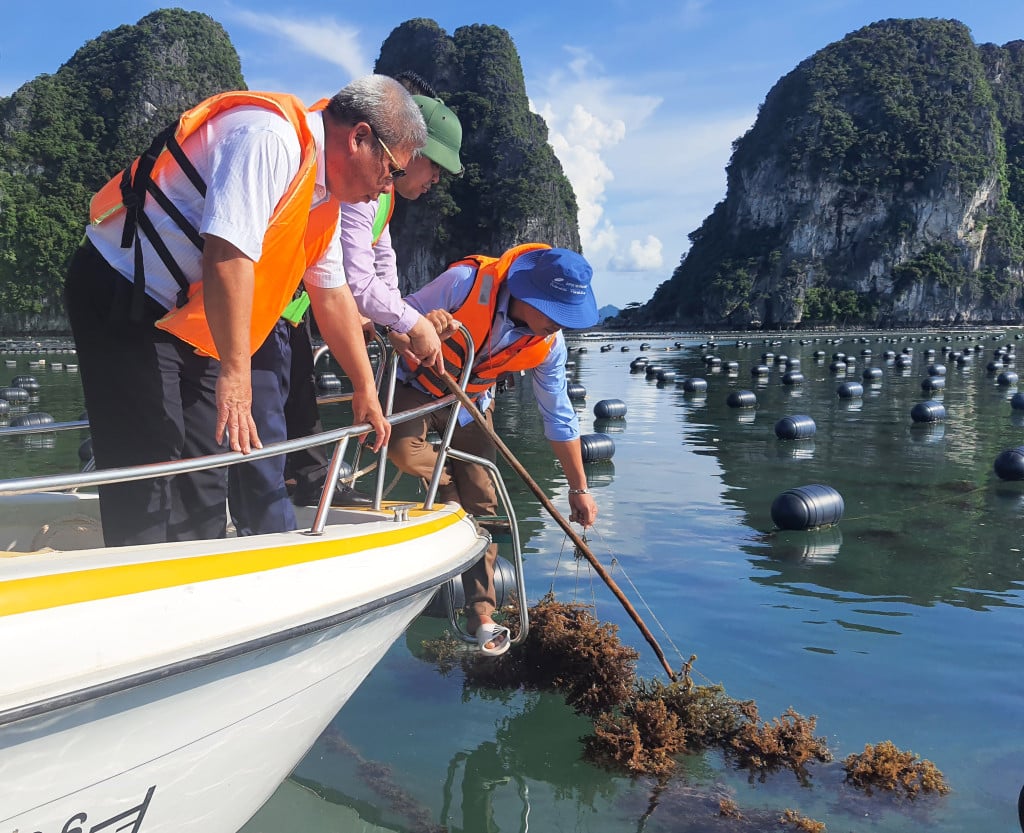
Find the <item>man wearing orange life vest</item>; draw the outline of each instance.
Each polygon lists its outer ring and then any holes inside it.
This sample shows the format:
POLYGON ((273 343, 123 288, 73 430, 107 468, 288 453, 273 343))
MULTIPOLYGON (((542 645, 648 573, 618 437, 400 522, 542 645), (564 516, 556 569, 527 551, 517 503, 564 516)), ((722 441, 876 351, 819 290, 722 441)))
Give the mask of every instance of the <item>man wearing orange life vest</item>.
MULTIPOLYGON (((327 342, 355 386, 354 419, 372 425, 378 447, 390 433, 380 409, 355 305, 342 276, 337 224, 339 201, 375 200, 426 139, 420 111, 401 86, 385 76, 367 76, 339 91, 322 111, 310 112, 293 96, 269 93, 225 93, 203 102, 157 138, 150 150, 94 197, 87 239, 72 261, 64 293, 76 342, 97 464, 104 468, 216 453, 225 440, 242 453, 285 438, 283 409, 288 377, 287 324, 279 318, 299 282, 304 281, 327 342)), ((225 529, 226 476, 213 471, 100 488, 105 543, 119 545, 223 536, 225 529)), ((294 515, 283 484, 283 456, 238 466, 249 504, 240 509, 242 534, 294 529, 294 515)))
MULTIPOLYGON (((456 320, 469 330, 477 350, 467 390, 492 425, 494 383, 502 373, 532 369, 533 391, 543 420, 545 434, 566 476, 571 520, 589 527, 597 518, 597 506, 589 492, 581 452, 578 419, 567 392, 566 366, 567 350, 561 328, 586 328, 598 323, 597 307, 591 286, 592 269, 581 254, 540 244, 525 244, 494 258, 475 255, 456 263, 432 282, 406 297, 406 301, 432 321, 446 339, 442 347, 447 371, 458 379, 464 360, 463 335, 455 330, 456 320)), ((468 631, 476 636, 482 653, 493 655, 504 653, 510 645, 510 631, 492 620, 495 608, 494 567, 498 547, 492 544, 484 558, 463 575, 468 631)), ((430 430, 443 431, 448 414, 436 413, 394 426, 388 457, 400 470, 428 479, 438 458, 427 435, 430 430)), ((457 500, 471 515, 492 516, 497 509, 496 491, 486 470, 477 464, 451 460, 440 481, 439 500, 457 500)), ((411 368, 403 364, 395 398, 395 411, 415 407, 447 393, 447 388, 426 364, 411 368)), ((451 446, 493 461, 497 450, 485 432, 463 410, 451 446)), ((390 334, 397 350, 408 347, 402 336, 390 334)))

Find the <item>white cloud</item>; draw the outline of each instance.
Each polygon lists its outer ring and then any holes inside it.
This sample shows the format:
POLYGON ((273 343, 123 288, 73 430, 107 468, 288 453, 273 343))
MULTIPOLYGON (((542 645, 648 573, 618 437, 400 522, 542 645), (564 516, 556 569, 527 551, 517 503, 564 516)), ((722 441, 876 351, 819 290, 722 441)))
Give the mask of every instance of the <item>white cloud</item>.
POLYGON ((631 272, 636 271, 651 271, 659 269, 664 265, 662 253, 663 246, 661 240, 653 235, 648 235, 644 241, 632 240, 629 245, 627 255, 619 254, 614 255, 609 262, 608 268, 613 271, 631 272))
POLYGON ((623 251, 613 217, 606 214, 607 192, 616 175, 605 159, 610 149, 623 142, 630 131, 642 125, 660 104, 659 97, 630 92, 603 74, 591 55, 581 50, 569 49, 570 59, 566 67, 541 82, 533 104, 548 125, 550 141, 575 191, 579 208, 578 218, 583 249, 591 263, 599 265, 616 258, 650 264, 651 241, 631 241, 623 251))
POLYGON ((236 9, 230 13, 231 19, 239 24, 257 31, 266 36, 286 40, 304 53, 340 67, 351 77, 358 77, 370 72, 371 63, 364 53, 358 28, 328 17, 313 19, 308 18, 292 19, 287 17, 236 9))

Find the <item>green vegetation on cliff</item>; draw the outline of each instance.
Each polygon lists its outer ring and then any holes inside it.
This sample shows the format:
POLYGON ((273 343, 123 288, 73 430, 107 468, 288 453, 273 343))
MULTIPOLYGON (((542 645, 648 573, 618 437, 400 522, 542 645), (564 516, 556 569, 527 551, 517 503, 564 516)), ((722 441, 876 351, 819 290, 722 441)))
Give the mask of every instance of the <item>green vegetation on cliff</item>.
POLYGON ((175 119, 185 109, 217 91, 244 88, 238 58, 223 28, 204 14, 163 9, 146 16, 134 26, 121 26, 90 41, 54 74, 41 76, 0 101, 0 307, 7 315, 30 315, 61 307, 60 288, 67 261, 82 238, 90 197, 101 185, 146 147, 156 131, 175 119))
POLYGON ((852 33, 802 62, 771 89, 752 128, 734 143, 726 198, 690 237, 691 247, 670 279, 643 309, 632 312, 634 323, 694 323, 709 325, 825 323, 947 319, 965 314, 1020 316, 1024 267, 1024 43, 977 47, 965 25, 949 19, 883 20, 852 33), (926 308, 914 286, 924 283, 941 289, 926 308))
POLYGON ((430 82, 459 118, 463 128, 462 158, 466 171, 461 179, 444 175, 431 192, 412 203, 398 199, 391 232, 406 290, 414 288, 441 271, 446 264, 469 253, 497 254, 513 245, 536 240, 578 250, 580 246, 575 195, 548 141, 547 127, 540 115, 530 112, 519 55, 507 31, 492 25, 462 26, 450 37, 433 20, 415 19, 398 26, 384 42, 375 71, 392 75, 411 69, 430 82))

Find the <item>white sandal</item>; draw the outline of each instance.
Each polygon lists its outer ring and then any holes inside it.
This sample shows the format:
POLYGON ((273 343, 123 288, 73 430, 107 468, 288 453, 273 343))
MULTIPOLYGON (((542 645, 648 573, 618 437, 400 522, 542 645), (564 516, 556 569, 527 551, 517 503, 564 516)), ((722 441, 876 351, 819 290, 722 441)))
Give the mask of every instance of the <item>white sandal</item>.
POLYGON ((511 633, 508 627, 491 622, 480 624, 474 635, 480 650, 484 654, 490 656, 500 656, 509 650, 511 643, 511 633), (493 643, 493 647, 487 648, 486 643, 493 643))

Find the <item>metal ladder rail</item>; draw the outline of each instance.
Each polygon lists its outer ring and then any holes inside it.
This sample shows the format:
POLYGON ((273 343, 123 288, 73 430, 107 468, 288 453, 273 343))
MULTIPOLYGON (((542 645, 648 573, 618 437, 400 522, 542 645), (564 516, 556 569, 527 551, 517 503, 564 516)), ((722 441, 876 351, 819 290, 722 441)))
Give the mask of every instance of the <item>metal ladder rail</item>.
MULTIPOLYGON (((513 561, 519 598, 519 613, 520 631, 512 641, 513 645, 521 644, 528 636, 529 620, 525 597, 525 581, 518 527, 513 507, 501 474, 494 462, 451 448, 452 436, 457 425, 460 406, 456 400, 451 409, 448 422, 441 440, 438 457, 427 490, 423 506, 428 509, 435 500, 441 475, 448 457, 478 464, 484 467, 491 477, 510 523, 513 547, 513 561)), ((476 638, 460 626, 454 604, 455 595, 451 581, 443 588, 450 623, 457 636, 465 642, 476 643, 476 638)), ((466 355, 461 376, 457 383, 465 391, 475 358, 476 347, 467 328, 459 322, 459 330, 463 334, 466 345, 466 355)), ((385 413, 390 416, 390 406, 393 401, 395 376, 393 371, 389 392, 389 410, 385 413)), ((393 370, 398 365, 395 357, 393 370)))

